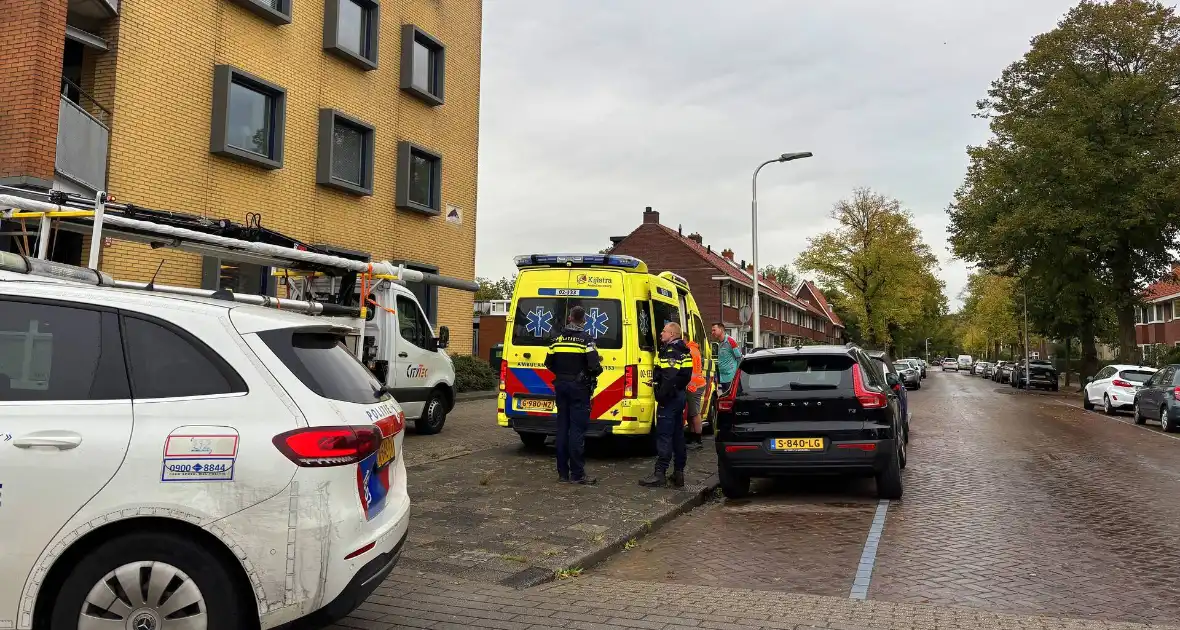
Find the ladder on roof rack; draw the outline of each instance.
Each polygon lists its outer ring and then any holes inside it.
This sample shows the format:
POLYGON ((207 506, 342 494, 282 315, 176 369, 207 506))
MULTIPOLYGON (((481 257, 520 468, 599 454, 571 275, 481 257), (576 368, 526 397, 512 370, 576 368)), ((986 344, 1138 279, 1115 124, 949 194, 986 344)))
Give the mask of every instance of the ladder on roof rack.
MULTIPOLYGON (((325 272, 330 275, 369 274, 403 282, 414 282, 473 292, 478 290, 478 284, 471 281, 406 268, 403 264, 365 261, 329 254, 320 249, 273 231, 262 228, 257 215, 250 215, 253 225, 242 226, 225 219, 212 220, 192 215, 111 202, 105 192, 100 192, 92 199, 54 191, 40 195, 50 197, 48 202, 10 194, 0 194, 0 219, 38 218, 41 222, 41 234, 48 235, 55 218, 59 228, 88 233, 91 237, 88 267, 96 271, 103 235, 150 244, 153 248, 166 247, 203 255, 285 269, 325 272)), ((47 259, 49 238, 39 238, 37 258, 47 259)))

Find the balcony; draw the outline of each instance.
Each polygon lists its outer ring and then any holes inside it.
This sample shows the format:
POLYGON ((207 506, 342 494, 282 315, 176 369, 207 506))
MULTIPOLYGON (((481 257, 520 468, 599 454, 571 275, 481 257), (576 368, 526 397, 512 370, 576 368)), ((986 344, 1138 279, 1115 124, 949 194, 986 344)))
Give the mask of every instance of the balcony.
POLYGON ((119 8, 120 0, 69 0, 68 5, 68 11, 70 16, 82 18, 88 20, 100 20, 117 16, 119 8))
POLYGON ((106 186, 109 143, 109 128, 110 112, 96 103, 92 98, 71 82, 63 79, 63 92, 60 98, 55 167, 56 172, 63 177, 94 191, 102 190, 106 186))
POLYGON ((474 303, 474 315, 481 316, 485 315, 490 316, 507 316, 511 300, 490 300, 488 301, 480 301, 474 303))

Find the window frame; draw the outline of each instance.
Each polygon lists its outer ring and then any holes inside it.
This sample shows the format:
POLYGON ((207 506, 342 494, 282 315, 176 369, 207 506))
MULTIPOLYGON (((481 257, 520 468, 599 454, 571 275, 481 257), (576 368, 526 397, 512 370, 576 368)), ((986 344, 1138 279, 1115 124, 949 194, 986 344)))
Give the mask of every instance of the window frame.
POLYGON ((412 211, 431 216, 441 215, 442 200, 443 155, 410 141, 399 141, 397 155, 396 189, 395 204, 397 208, 412 211), (414 153, 424 154, 433 160, 433 180, 431 184, 431 190, 433 205, 423 205, 410 199, 411 159, 414 153))
POLYGON ((323 108, 319 110, 317 140, 317 155, 316 184, 360 196, 371 196, 373 192, 375 153, 375 126, 336 109, 323 108), (362 175, 363 185, 359 186, 350 182, 334 177, 332 171, 334 152, 333 133, 338 121, 363 133, 362 175))
POLYGON ((436 107, 445 104, 445 44, 413 24, 402 25, 400 89, 411 94, 431 107, 436 107), (437 91, 431 92, 420 88, 414 84, 414 43, 420 43, 434 55, 434 81, 437 91))
POLYGON ((213 99, 210 146, 210 153, 271 170, 282 168, 285 148, 285 110, 287 102, 287 93, 285 88, 230 65, 220 64, 214 66, 213 99), (233 82, 270 97, 271 139, 270 155, 265 156, 232 146, 228 141, 229 129, 229 108, 230 88, 233 82))
POLYGON ((323 50, 348 63, 352 64, 365 71, 375 70, 378 66, 378 59, 380 24, 380 6, 378 0, 325 0, 323 35, 323 50), (365 26, 366 50, 364 54, 357 54, 339 42, 339 33, 340 3, 345 1, 352 2, 360 6, 365 13, 365 26))
POLYGON ((282 26, 292 22, 292 0, 278 0, 280 8, 276 9, 266 0, 228 0, 232 3, 252 13, 275 26, 282 26))

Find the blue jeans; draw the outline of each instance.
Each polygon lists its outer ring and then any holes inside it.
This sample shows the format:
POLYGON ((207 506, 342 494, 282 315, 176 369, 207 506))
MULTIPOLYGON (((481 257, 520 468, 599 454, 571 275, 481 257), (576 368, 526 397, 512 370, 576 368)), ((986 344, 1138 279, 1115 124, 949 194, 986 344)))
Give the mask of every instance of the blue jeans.
POLYGON ((557 467, 560 479, 580 480, 585 476, 584 465, 585 435, 589 420, 591 394, 588 386, 575 381, 556 380, 555 385, 557 415, 556 419, 557 431, 556 435, 557 467))
POLYGON ((656 426, 657 438, 657 459, 655 471, 658 476, 666 474, 669 464, 673 462, 675 471, 683 471, 685 467, 687 458, 685 434, 683 428, 683 414, 686 403, 686 394, 683 390, 676 393, 675 397, 667 403, 658 405, 656 426))

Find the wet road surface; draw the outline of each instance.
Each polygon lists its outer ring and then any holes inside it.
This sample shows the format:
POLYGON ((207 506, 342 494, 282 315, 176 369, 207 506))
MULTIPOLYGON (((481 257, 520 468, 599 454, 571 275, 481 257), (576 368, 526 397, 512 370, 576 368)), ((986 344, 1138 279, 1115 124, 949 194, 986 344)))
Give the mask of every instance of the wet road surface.
MULTIPOLYGON (((871 575, 867 598, 903 603, 969 606, 993 611, 1123 621, 1176 623, 1180 617, 1180 456, 1180 439, 1080 409, 1080 399, 1026 393, 976 377, 934 370, 920 391, 911 392, 912 439, 903 500, 890 504, 871 575)), ((731 587, 849 597, 877 505, 872 481, 797 480, 786 484, 762 484, 751 500, 718 502, 696 510, 591 572, 606 578, 682 583, 706 587, 731 587)))

